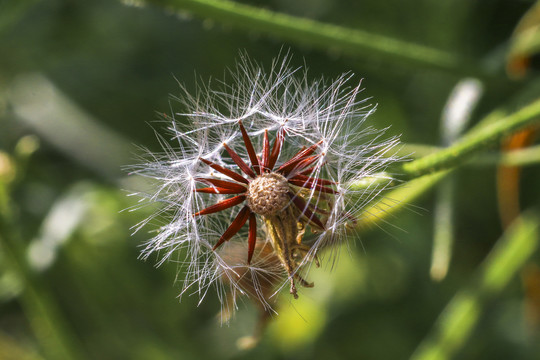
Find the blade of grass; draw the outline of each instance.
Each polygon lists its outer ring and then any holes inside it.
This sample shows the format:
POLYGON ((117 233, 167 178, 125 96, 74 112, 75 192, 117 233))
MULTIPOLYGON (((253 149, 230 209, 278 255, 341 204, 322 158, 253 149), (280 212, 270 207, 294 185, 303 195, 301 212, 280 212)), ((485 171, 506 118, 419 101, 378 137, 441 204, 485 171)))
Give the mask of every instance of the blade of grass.
POLYGON ((3 33, 8 31, 10 27, 20 21, 29 10, 36 4, 41 0, 19 0, 17 1, 4 1, 0 3, 0 35, 3 35, 3 33))
POLYGON ((508 166, 524 166, 538 164, 540 163, 540 145, 536 145, 528 148, 506 152, 500 155, 500 164, 508 166))
MULTIPOLYGON (((14 180, 20 180, 21 165, 13 162, 13 170, 16 175, 8 179, 0 177, 0 252, 3 253, 7 268, 23 281, 24 289, 20 298, 21 305, 35 335, 48 359, 84 359, 80 344, 78 340, 69 329, 67 322, 63 317, 52 296, 46 287, 38 277, 36 273, 31 270, 26 259, 26 248, 21 233, 22 224, 18 219, 10 196, 14 180)), ((27 137, 17 143, 16 156, 23 165, 36 148, 37 144, 32 144, 32 139, 27 137)))
POLYGON ((455 180, 454 176, 450 176, 441 182, 437 190, 437 195, 434 214, 434 230, 432 254, 430 273, 431 278, 435 281, 442 281, 447 275, 451 261, 454 241, 454 208, 455 180))
POLYGON ((173 12, 180 13, 188 12, 204 19, 208 18, 240 28, 256 31, 289 40, 304 45, 310 45, 325 50, 331 49, 347 55, 376 57, 380 59, 387 59, 394 63, 407 64, 423 68, 433 68, 463 75, 482 77, 487 76, 480 66, 474 65, 471 61, 454 54, 425 46, 356 29, 352 29, 308 19, 275 12, 269 10, 225 0, 160 0, 128 1, 124 0, 125 3, 150 4, 161 7, 173 12))
POLYGON ((57 148, 64 154, 74 159, 82 165, 87 167, 111 181, 117 181, 122 175, 121 168, 131 157, 131 146, 129 140, 108 128, 84 111, 48 79, 40 74, 27 74, 17 77, 10 89, 11 94, 9 101, 15 116, 21 121, 32 128, 40 137, 57 148))
MULTIPOLYGON (((436 173, 430 174, 410 181, 396 189, 385 193, 384 201, 375 201, 362 210, 355 227, 356 230, 361 230, 369 227, 381 221, 385 221, 390 216, 399 211, 431 188, 447 175, 451 171, 441 171, 436 173)), ((364 184, 358 184, 359 188, 365 188, 364 184)))
POLYGON ((528 105, 513 113, 503 117, 495 121, 491 121, 480 128, 476 128, 471 132, 459 140, 452 146, 405 164, 402 167, 402 174, 409 178, 413 178, 433 172, 454 167, 468 160, 470 156, 490 146, 509 134, 536 123, 540 122, 540 100, 537 99, 528 105))
POLYGON ((35 353, 34 350, 29 349, 27 345, 21 344, 22 342, 16 340, 10 337, 2 332, 0 332, 0 359, 4 359, 33 360, 45 360, 35 353))
POLYGON ((53 359, 84 359, 80 350, 78 341, 68 329, 67 324, 53 300, 52 296, 29 269, 25 260, 25 252, 20 243, 22 243, 10 223, 6 219, 5 214, 0 214, 0 250, 4 253, 8 267, 24 281, 24 290, 21 296, 21 304, 36 337, 48 358, 53 359))
MULTIPOLYGON (((436 281, 442 281, 446 276, 451 262, 454 239, 454 205, 455 177, 450 175, 439 185, 436 198, 436 203, 434 215, 434 230, 432 256, 430 271, 431 278, 436 281)), ((483 90, 482 84, 477 79, 464 79, 457 83, 447 101, 442 114, 440 130, 441 134, 441 142, 443 146, 449 146, 455 142, 461 135, 464 130, 468 126, 471 115, 482 94, 483 90)))
POLYGON ((461 349, 471 334, 487 302, 498 295, 523 266, 538 249, 539 243, 539 220, 537 215, 533 213, 526 213, 514 223, 497 243, 485 260, 480 266, 472 282, 457 293, 440 315, 431 331, 421 343, 410 359, 417 360, 440 360, 449 359, 461 349))
MULTIPOLYGON (((479 166, 477 165, 486 166, 504 165, 511 166, 530 166, 540 164, 540 145, 536 145, 527 148, 514 150, 502 153, 501 152, 480 154, 472 158, 466 165, 479 166)), ((398 151, 392 155, 414 159, 418 159, 444 149, 443 147, 415 144, 409 144, 403 143, 398 151)))

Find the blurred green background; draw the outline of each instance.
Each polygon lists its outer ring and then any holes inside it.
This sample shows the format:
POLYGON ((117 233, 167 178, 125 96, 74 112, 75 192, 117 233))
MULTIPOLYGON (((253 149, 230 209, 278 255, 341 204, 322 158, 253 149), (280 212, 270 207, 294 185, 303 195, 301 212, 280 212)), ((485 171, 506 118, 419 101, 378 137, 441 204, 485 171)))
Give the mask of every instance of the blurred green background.
MULTIPOLYGON (((155 269, 154 260, 138 261, 139 245, 150 236, 151 227, 132 236, 130 228, 146 217, 150 209, 135 212, 123 211, 136 203, 127 195, 138 179, 128 178, 120 167, 136 163, 140 145, 159 151, 154 129, 160 114, 180 109, 168 96, 180 94, 178 81, 193 90, 196 78, 222 78, 227 67, 232 68, 241 50, 268 67, 281 49, 290 50, 293 66, 307 65, 311 78, 332 78, 350 70, 363 79, 364 95, 379 105, 369 122, 408 143, 441 146, 440 120, 449 97, 456 84, 465 77, 478 79, 484 88, 471 119, 473 123, 538 81, 534 44, 527 48, 528 72, 524 75, 504 72, 515 41, 514 29, 535 2, 522 0, 382 1, 295 0, 245 1, 241 3, 421 45, 451 54, 475 66, 434 66, 371 50, 369 45, 356 52, 340 45, 327 46, 259 29, 189 7, 179 12, 164 3, 182 5, 182 1, 149 1, 155 5, 140 6, 141 2, 56 0, 2 0, 0 10, 0 359, 232 359, 241 358, 348 359, 408 359, 426 339, 437 338, 437 320, 456 294, 474 290, 479 267, 503 232, 497 208, 496 167, 494 163, 468 165, 453 173, 452 220, 445 230, 455 240, 448 275, 438 282, 430 276, 436 205, 442 197, 431 191, 350 243, 331 272, 326 266, 311 273, 316 287, 302 290, 298 301, 283 293, 278 312, 257 348, 239 351, 236 340, 253 332, 258 312, 245 300, 229 325, 219 326, 217 299, 211 295, 199 305, 196 296, 177 299, 182 285, 175 281, 178 267, 172 262, 155 269)), ((495 296, 480 296, 470 332, 457 326, 453 336, 464 336, 463 342, 447 352, 458 359, 538 359, 540 354, 539 253, 533 249, 531 258, 523 260, 495 296)), ((520 184, 522 210, 537 206, 540 201, 540 166, 524 166, 520 184)))

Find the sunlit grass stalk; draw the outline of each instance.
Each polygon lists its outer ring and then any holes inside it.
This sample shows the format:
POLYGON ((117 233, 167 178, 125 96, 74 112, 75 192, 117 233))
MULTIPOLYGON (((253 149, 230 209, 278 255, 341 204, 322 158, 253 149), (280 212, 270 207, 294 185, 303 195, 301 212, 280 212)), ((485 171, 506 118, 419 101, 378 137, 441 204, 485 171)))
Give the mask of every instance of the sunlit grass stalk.
POLYGON ((51 295, 31 271, 26 264, 24 249, 21 245, 20 238, 12 231, 12 226, 6 222, 5 214, 0 214, 0 249, 5 255, 5 260, 9 268, 23 281, 24 289, 20 299, 25 313, 37 339, 48 358, 53 359, 84 359, 78 348, 77 342, 67 329, 66 323, 54 302, 51 295))
MULTIPOLYGON (((446 277, 451 262, 454 239, 454 208, 456 180, 454 176, 450 175, 438 186, 434 214, 434 227, 432 256, 430 270, 430 275, 433 280, 440 281, 446 277)), ((478 80, 469 78, 458 82, 452 91, 442 112, 440 128, 442 145, 447 147, 452 145, 461 135, 468 126, 471 115, 483 91, 483 86, 478 80)))
MULTIPOLYGON (((356 224, 355 229, 361 230, 372 226, 382 221, 385 221, 399 211, 426 192, 435 185, 449 173, 449 169, 414 179, 389 192, 385 193, 384 200, 374 202, 366 208, 362 210, 362 214, 356 224)), ((361 188, 366 187, 360 182, 357 187, 361 188)))
MULTIPOLYGON (((530 166, 540 164, 540 145, 536 145, 528 148, 512 150, 502 153, 491 153, 479 154, 471 159, 472 160, 465 165, 476 166, 493 166, 497 165, 516 166, 530 166)), ((394 155, 407 157, 411 159, 417 159, 445 149, 442 147, 414 144, 401 144, 401 149, 394 155)))
POLYGON ((498 160, 501 165, 512 166, 526 166, 531 165, 540 164, 540 145, 518 150, 510 151, 504 153, 499 156, 498 160))
POLYGON ((446 277, 450 264, 452 256, 452 251, 454 240, 454 212, 455 180, 454 176, 450 176, 444 179, 438 187, 436 205, 434 215, 434 230, 432 254, 430 273, 431 278, 436 281, 441 281, 446 277))
POLYGON ((402 167, 402 174, 407 178, 414 178, 426 174, 454 167, 463 163, 468 160, 474 154, 492 145, 506 136, 527 126, 540 122, 540 100, 537 100, 512 114, 490 123, 457 141, 454 145, 411 162, 405 163, 402 167))
MULTIPOLYGON (((385 220, 401 210, 441 181, 445 176, 451 172, 447 169, 430 174, 424 175, 409 181, 401 187, 386 193, 384 203, 376 203, 371 205, 365 209, 365 213, 358 222, 356 228, 361 229, 365 228, 385 220)), ((536 146, 528 149, 518 150, 503 154, 485 154, 471 159, 471 165, 494 165, 501 164, 517 166, 523 166, 540 164, 540 146, 536 146)), ((367 178, 363 181, 358 181, 355 185, 358 189, 381 185, 384 181, 384 175, 371 178, 367 178)), ((421 155, 429 156, 429 154, 438 152, 446 151, 442 148, 425 146, 418 146, 421 155)), ((397 155, 403 155, 418 147, 414 144, 410 146, 403 144, 403 148, 397 155)))
POLYGON ((12 1, 2 2, 0 9, 0 34, 8 30, 13 25, 20 21, 23 16, 31 9, 33 5, 37 4, 41 0, 19 0, 17 1, 12 1))
POLYGON ((30 269, 27 261, 25 244, 20 233, 21 226, 16 216, 10 197, 12 190, 13 181, 19 181, 29 156, 37 149, 37 141, 31 137, 25 137, 18 142, 14 157, 18 160, 15 169, 16 177, 10 180, 0 178, 0 248, 7 266, 23 283, 23 291, 19 298, 23 309, 33 331, 47 358, 52 359, 84 359, 77 339, 70 333, 66 322, 45 285, 40 282, 35 272, 30 269))
POLYGON ((481 315, 483 309, 489 300, 497 296, 537 250, 539 245, 538 218, 535 214, 528 213, 517 220, 498 242, 477 271, 473 281, 467 286, 458 292, 443 311, 430 332, 411 357, 414 360, 440 360, 449 359, 461 349, 471 334, 481 315))
POLYGON ((33 349, 32 350, 22 344, 16 339, 0 331, 0 359, 32 360, 44 360, 43 358, 35 353, 33 349))
POLYGON ((330 50, 349 55, 375 57, 388 60, 394 63, 407 63, 419 67, 440 69, 454 73, 465 75, 474 75, 482 77, 483 71, 477 66, 455 54, 421 45, 357 29, 353 29, 300 17, 293 16, 256 7, 225 0, 159 0, 127 1, 123 2, 147 3, 162 7, 175 12, 188 12, 204 19, 210 19, 236 27, 260 32, 292 41, 304 45, 310 45, 325 50, 330 50))

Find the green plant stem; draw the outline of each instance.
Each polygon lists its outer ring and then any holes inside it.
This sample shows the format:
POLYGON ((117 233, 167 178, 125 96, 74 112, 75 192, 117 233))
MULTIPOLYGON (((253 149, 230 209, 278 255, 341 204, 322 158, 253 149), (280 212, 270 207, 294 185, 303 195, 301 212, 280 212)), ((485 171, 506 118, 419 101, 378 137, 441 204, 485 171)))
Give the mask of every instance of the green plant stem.
POLYGON ((376 57, 380 59, 389 59, 394 63, 407 63, 424 69, 431 68, 448 71, 456 74, 480 77, 488 75, 478 66, 473 65, 472 61, 466 60, 452 53, 409 42, 356 29, 352 29, 299 17, 289 15, 225 0, 144 0, 139 2, 151 4, 165 8, 174 12, 188 12, 202 18, 207 18, 248 30, 257 31, 292 41, 304 45, 310 45, 325 50, 331 50, 350 55, 376 57))
MULTIPOLYGON (((479 154, 471 159, 468 165, 476 166, 480 165, 485 166, 494 166, 498 165, 515 166, 530 166, 540 164, 540 145, 537 145, 526 148, 513 150, 502 153, 493 153, 479 154)), ((442 147, 414 144, 402 144, 402 148, 396 154, 392 154, 392 156, 401 156, 412 159, 417 159, 445 149, 442 147)))
POLYGON ((14 339, 0 331, 0 359, 9 360, 7 359, 28 360, 45 360, 38 355, 32 350, 23 344, 21 344, 22 342, 14 339))
POLYGON ((518 219, 497 243, 478 270, 470 284, 458 292, 445 308, 436 322, 433 328, 411 357, 414 360, 442 360, 451 359, 463 346, 471 334, 487 302, 501 292, 510 281, 538 249, 539 243, 539 220, 536 214, 528 213, 518 219))
POLYGON ((540 121, 540 100, 537 100, 510 115, 503 117, 497 121, 488 122, 485 126, 476 129, 456 142, 454 145, 403 165, 401 173, 407 178, 413 178, 441 170, 452 168, 462 163, 470 158, 470 156, 490 146, 510 134, 540 121))
MULTIPOLYGON (((397 212, 431 188, 446 176, 450 171, 446 170, 420 177, 412 180, 391 191, 385 193, 383 201, 374 201, 362 210, 361 214, 358 214, 358 219, 354 229, 358 230, 362 230, 370 227, 382 221, 386 221, 388 217, 392 216, 397 212)), ((363 184, 359 183, 357 188, 361 189, 366 188, 363 184)))
POLYGON ((9 202, 7 184, 0 182, 0 193, 4 194, 0 199, 0 251, 4 254, 7 267, 23 280, 24 288, 20 301, 25 313, 35 335, 48 359, 85 359, 79 348, 79 342, 68 329, 67 323, 62 316, 51 295, 41 283, 34 272, 30 269, 27 263, 22 239, 15 225, 15 217, 9 202))
POLYGON ((499 160, 499 165, 514 166, 526 166, 531 165, 540 164, 540 145, 535 146, 519 150, 515 150, 504 153, 500 155, 499 160))
POLYGON ((442 150, 445 147, 429 145, 413 143, 401 143, 399 149, 395 153, 391 152, 388 153, 387 156, 394 156, 401 157, 409 159, 417 159, 431 154, 442 150))
MULTIPOLYGON (((0 249, 6 256, 6 260, 9 268, 17 274, 24 282, 24 289, 21 300, 24 311, 37 339, 41 345, 48 359, 83 359, 82 354, 78 349, 77 341, 67 330, 67 326, 51 296, 48 292, 26 265, 24 259, 24 252, 14 237, 6 233, 6 231, 0 231, 0 249)), ((0 220, 0 225, 2 229, 6 229, 6 223, 0 220)))
POLYGON ((12 25, 17 23, 26 13, 34 5, 41 0, 19 0, 17 1, 4 1, 0 3, 0 35, 9 30, 12 25))
POLYGON ((433 280, 440 281, 444 279, 447 275, 452 256, 452 252, 454 240, 454 211, 455 181, 454 176, 450 175, 438 185, 434 216, 434 227, 432 256, 430 270, 430 275, 433 280))

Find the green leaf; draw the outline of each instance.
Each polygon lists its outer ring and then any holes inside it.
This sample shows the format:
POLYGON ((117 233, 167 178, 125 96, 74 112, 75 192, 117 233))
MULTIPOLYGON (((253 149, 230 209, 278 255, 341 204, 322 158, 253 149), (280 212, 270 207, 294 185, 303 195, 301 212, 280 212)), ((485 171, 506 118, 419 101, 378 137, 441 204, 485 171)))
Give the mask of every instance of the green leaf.
POLYGON ((460 350, 469 338, 488 301, 496 297, 515 276, 537 250, 539 245, 539 220, 537 214, 529 213, 517 219, 497 243, 477 270, 472 281, 455 295, 440 315, 431 331, 416 350, 410 359, 419 360, 440 360, 449 359, 460 350))

